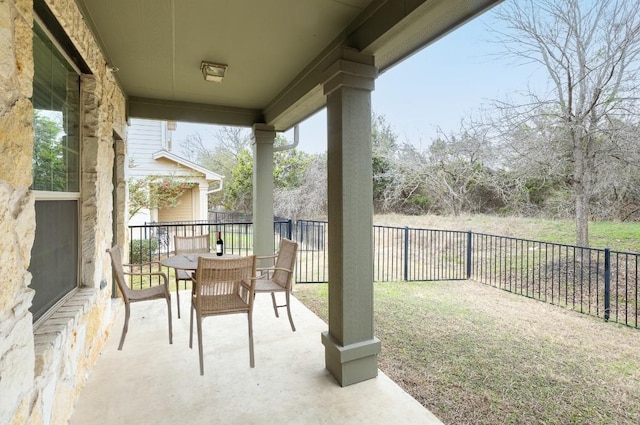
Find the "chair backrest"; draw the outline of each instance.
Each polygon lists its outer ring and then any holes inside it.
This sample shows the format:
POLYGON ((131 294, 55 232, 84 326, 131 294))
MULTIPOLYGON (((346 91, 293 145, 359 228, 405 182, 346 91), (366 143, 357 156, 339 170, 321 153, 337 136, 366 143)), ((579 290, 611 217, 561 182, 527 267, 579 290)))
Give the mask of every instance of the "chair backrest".
POLYGON ((196 273, 196 284, 195 289, 197 303, 200 296, 233 295, 239 294, 247 304, 252 305, 255 282, 252 278, 256 276, 256 255, 246 256, 247 257, 221 259, 217 258, 213 258, 199 257, 196 273), (241 285, 244 280, 251 287, 248 290, 241 285))
POLYGON ((114 246, 106 251, 109 253, 111 259, 112 269, 117 284, 123 297, 125 303, 129 303, 132 294, 132 290, 128 286, 125 280, 122 259, 122 254, 120 249, 118 246, 114 246))
POLYGON ((174 236, 174 242, 175 254, 178 255, 182 254, 201 253, 206 253, 210 252, 210 235, 208 234, 197 236, 174 236))
POLYGON ((280 241, 278 253, 275 265, 276 269, 273 274, 272 280, 283 287, 288 287, 291 283, 294 268, 297 254, 298 244, 295 242, 284 238, 280 241), (291 270, 291 274, 283 270, 278 270, 278 268, 282 268, 291 270))

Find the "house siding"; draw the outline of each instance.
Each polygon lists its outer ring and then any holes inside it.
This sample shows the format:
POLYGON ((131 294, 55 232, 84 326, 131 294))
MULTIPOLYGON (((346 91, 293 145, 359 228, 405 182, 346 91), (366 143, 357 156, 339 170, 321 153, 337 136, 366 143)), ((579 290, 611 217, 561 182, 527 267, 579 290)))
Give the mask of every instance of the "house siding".
POLYGON ((165 136, 164 127, 164 122, 151 120, 137 119, 131 118, 131 126, 128 133, 128 148, 127 152, 129 159, 129 177, 138 178, 143 178, 149 175, 158 174, 159 170, 156 162, 153 158, 153 154, 163 149, 165 144, 164 141, 165 136))
MULTIPOLYGON (((46 4, 90 69, 91 75, 81 75, 82 97, 82 187, 80 195, 80 241, 82 248, 80 263, 81 287, 35 329, 29 310, 34 292, 29 287, 32 275, 28 272, 35 232, 35 196, 29 189, 32 178, 31 167, 34 143, 32 94, 33 74, 33 0, 8 0, 0 2, 0 45, 3 51, 0 66, 0 156, 11 159, 0 166, 0 346, 0 423, 13 425, 66 423, 71 414, 74 403, 110 332, 114 316, 122 304, 111 300, 111 267, 106 251, 113 237, 112 226, 112 174, 114 158, 114 134, 126 141, 125 97, 106 67, 106 61, 73 0, 45 0, 46 4)), ((123 216, 124 201, 115 206, 123 216)))
POLYGON ((207 210, 207 196, 206 191, 209 183, 202 172, 166 158, 153 159, 153 155, 163 150, 169 153, 176 154, 169 151, 168 140, 169 135, 166 129, 166 122, 156 120, 132 119, 128 135, 128 160, 127 178, 133 180, 146 178, 152 176, 160 179, 164 177, 182 178, 191 183, 196 183, 195 187, 184 194, 180 199, 176 207, 156 211, 142 210, 131 219, 130 224, 141 224, 152 221, 164 222, 169 221, 206 220, 208 215, 207 210))
POLYGON ((158 222, 186 221, 195 220, 197 210, 194 206, 194 204, 197 200, 198 193, 191 188, 179 197, 178 201, 178 205, 172 208, 168 208, 160 209, 158 213, 158 222))

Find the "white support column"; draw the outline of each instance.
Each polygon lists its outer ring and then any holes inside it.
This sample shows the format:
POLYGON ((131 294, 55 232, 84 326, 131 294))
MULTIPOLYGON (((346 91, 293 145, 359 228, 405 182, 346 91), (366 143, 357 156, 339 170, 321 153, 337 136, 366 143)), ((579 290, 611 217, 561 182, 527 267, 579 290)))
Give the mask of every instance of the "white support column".
POLYGON ((274 214, 273 195, 274 186, 273 181, 273 147, 276 134, 273 126, 257 123, 253 127, 253 185, 253 252, 257 255, 273 255, 274 251, 273 232, 273 218, 274 214))
POLYGON ((198 211, 198 215, 200 220, 208 220, 209 216, 208 215, 208 191, 209 187, 207 182, 198 184, 198 201, 197 205, 198 211))
POLYGON ((329 274, 329 331, 322 334, 322 342, 325 347, 325 363, 327 368, 342 386, 354 384, 377 376, 377 357, 381 347, 380 342, 373 334, 373 239, 372 234, 373 212, 372 156, 371 135, 371 93, 377 73, 373 57, 347 48, 339 48, 331 55, 325 74, 324 92, 327 98, 328 144, 328 190, 329 252, 328 256, 329 274))

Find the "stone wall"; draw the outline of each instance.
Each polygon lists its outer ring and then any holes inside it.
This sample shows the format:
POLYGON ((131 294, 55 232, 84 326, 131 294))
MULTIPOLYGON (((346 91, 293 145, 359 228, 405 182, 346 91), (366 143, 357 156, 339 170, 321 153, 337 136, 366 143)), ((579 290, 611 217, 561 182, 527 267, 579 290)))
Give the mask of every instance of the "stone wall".
MULTIPOLYGON (((107 67, 93 36, 86 26, 73 0, 47 0, 50 9, 90 68, 93 74, 81 76, 83 113, 82 120, 81 264, 81 288, 49 317, 35 329, 29 309, 33 296, 28 269, 35 230, 34 196, 30 191, 33 148, 32 107, 31 103, 33 72, 32 40, 33 4, 32 0, 0 0, 0 135, 0 157, 7 159, 0 167, 0 424, 64 424, 70 416, 76 399, 109 333, 114 314, 110 294, 111 271, 108 256, 105 252, 112 242, 112 170, 114 158, 114 137, 126 140, 125 98, 107 67)), ((124 215, 124 203, 115 206, 124 215)), ((123 150, 120 140, 119 152, 123 150)))

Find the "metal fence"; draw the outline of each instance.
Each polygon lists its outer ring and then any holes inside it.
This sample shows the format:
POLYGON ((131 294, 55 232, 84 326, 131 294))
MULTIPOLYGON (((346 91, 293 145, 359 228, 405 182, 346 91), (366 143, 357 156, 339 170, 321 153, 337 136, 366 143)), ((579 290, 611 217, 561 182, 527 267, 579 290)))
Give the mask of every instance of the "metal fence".
POLYGON ((465 264, 466 232, 411 228, 405 227, 373 226, 374 254, 374 281, 422 281, 455 280, 467 279, 465 264))
MULTIPOLYGON (((470 279, 511 292, 633 327, 639 328, 639 254, 521 239, 463 231, 454 231, 385 226, 373 226, 373 268, 374 281, 414 281, 461 280, 470 279)), ((173 251, 173 236, 210 234, 214 244, 217 232, 221 232, 226 253, 244 255, 252 254, 253 238, 253 225, 248 222, 202 222, 153 223, 140 226, 130 226, 130 262, 135 263, 160 260, 173 251)), ((328 223, 324 221, 296 220, 274 221, 274 252, 283 237, 299 242, 295 279, 299 283, 319 283, 328 281, 328 223)))
POLYGON ((580 247, 576 246, 474 233, 469 237, 470 275, 471 279, 511 292, 599 317, 633 327, 639 328, 639 254, 580 247))
MULTIPOLYGON (((226 254, 251 255, 253 247, 253 223, 241 222, 227 222, 219 223, 207 221, 189 221, 187 222, 173 222, 151 223, 129 226, 129 259, 131 263, 140 263, 159 260, 168 256, 174 251, 174 236, 197 236, 207 234, 211 235, 211 242, 213 247, 219 231, 224 243, 224 250, 226 254)), ((291 220, 274 222, 274 252, 282 237, 292 238, 291 231, 292 227, 291 220)))

